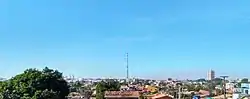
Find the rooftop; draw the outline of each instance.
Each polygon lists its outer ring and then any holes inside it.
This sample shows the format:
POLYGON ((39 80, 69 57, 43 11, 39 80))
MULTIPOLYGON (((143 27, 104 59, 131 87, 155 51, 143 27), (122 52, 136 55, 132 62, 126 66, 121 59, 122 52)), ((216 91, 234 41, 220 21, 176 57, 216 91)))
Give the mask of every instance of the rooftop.
POLYGON ((117 97, 115 98, 120 97, 139 97, 140 96, 140 92, 138 91, 105 91, 105 98, 108 98, 117 97))

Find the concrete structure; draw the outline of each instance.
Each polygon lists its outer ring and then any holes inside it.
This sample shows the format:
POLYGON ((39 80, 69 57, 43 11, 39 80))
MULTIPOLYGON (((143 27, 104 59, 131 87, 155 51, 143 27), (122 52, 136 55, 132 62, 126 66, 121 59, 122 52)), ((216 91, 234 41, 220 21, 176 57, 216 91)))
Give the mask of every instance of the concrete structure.
POLYGON ((234 90, 233 95, 233 99, 238 99, 245 96, 249 96, 250 94, 250 83, 241 83, 241 87, 239 88, 234 88, 233 92, 234 90))
POLYGON ((215 72, 213 70, 209 70, 209 72, 207 74, 207 79, 209 80, 213 80, 215 77, 215 72))
POLYGON ((229 90, 233 89, 235 84, 233 83, 226 83, 226 89, 229 90))
POLYGON ((226 83, 226 87, 227 93, 233 93, 234 88, 235 84, 233 83, 226 83))

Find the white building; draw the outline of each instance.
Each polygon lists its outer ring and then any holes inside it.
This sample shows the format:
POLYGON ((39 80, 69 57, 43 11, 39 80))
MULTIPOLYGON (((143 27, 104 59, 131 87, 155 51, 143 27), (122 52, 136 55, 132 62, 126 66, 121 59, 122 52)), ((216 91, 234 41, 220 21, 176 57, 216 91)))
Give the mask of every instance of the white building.
POLYGON ((226 89, 228 90, 232 90, 233 89, 235 84, 233 83, 226 83, 226 89))
POLYGON ((245 96, 249 97, 250 95, 249 91, 250 93, 250 84, 248 83, 241 83, 241 87, 239 88, 234 88, 233 99, 237 99, 241 98, 245 96))
POLYGON ((215 77, 215 72, 213 70, 209 70, 209 72, 207 74, 207 79, 209 80, 213 80, 215 77))

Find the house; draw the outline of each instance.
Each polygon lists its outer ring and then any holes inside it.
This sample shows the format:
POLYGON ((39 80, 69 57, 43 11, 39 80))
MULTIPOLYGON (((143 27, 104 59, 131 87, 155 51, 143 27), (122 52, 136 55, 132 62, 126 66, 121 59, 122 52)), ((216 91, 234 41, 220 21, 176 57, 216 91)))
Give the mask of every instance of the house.
POLYGON ((122 85, 120 88, 120 90, 127 91, 125 90, 129 90, 129 87, 126 85, 122 85))
POLYGON ((198 96, 202 97, 206 97, 210 95, 211 93, 209 91, 203 90, 201 90, 198 92, 198 96))
POLYGON ((233 83, 226 83, 226 89, 228 90, 232 90, 234 88, 235 84, 233 83))
POLYGON ((150 92, 154 92, 158 91, 158 88, 157 88, 153 86, 146 85, 145 88, 146 90, 150 92))
POLYGON ((242 97, 250 95, 250 91, 249 93, 250 89, 250 83, 241 83, 241 86, 238 88, 234 88, 233 93, 233 99, 237 99, 242 97))
POLYGON ((68 93, 70 94, 66 97, 69 99, 83 99, 83 97, 80 93, 74 92, 70 92, 72 93, 68 93))
POLYGON ((138 91, 105 91, 105 98, 108 99, 139 99, 140 95, 140 92, 138 91))
POLYGON ((150 98, 153 99, 173 99, 174 97, 170 95, 166 94, 158 94, 150 98))

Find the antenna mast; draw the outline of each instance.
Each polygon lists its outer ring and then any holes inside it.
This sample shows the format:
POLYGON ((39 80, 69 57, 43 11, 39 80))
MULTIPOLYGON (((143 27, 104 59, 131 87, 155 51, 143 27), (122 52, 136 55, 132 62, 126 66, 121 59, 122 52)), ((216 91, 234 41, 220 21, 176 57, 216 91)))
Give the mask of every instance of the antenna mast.
POLYGON ((128 53, 126 53, 126 64, 127 74, 126 72, 127 78, 127 83, 129 83, 129 72, 128 59, 128 53))

